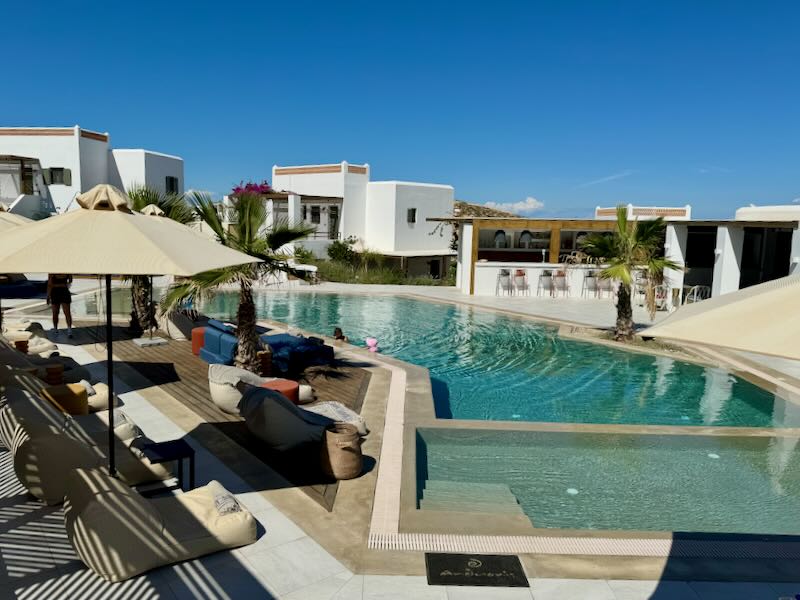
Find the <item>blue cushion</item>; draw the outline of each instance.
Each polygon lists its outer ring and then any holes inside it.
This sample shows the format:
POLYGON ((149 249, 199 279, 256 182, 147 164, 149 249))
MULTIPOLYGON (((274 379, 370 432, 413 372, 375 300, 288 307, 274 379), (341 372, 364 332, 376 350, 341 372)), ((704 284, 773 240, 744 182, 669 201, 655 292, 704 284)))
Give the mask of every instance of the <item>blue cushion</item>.
POLYGON ((224 364, 229 365, 233 364, 233 357, 226 357, 216 353, 211 352, 205 348, 202 348, 199 355, 203 360, 210 364, 224 364))
POLYGON ((208 319, 207 326, 226 333, 233 334, 235 333, 235 329, 232 325, 228 325, 218 320, 214 319, 208 319))
POLYGON ((269 345, 273 352, 285 347, 292 349, 295 349, 300 347, 306 343, 304 338, 284 333, 283 334, 263 335, 260 338, 262 342, 269 345))
POLYGON ((235 356, 238 344, 238 340, 236 336, 224 332, 218 329, 210 327, 205 327, 205 341, 203 349, 206 353, 200 352, 201 358, 212 364, 220 363, 223 364, 232 364, 235 356))

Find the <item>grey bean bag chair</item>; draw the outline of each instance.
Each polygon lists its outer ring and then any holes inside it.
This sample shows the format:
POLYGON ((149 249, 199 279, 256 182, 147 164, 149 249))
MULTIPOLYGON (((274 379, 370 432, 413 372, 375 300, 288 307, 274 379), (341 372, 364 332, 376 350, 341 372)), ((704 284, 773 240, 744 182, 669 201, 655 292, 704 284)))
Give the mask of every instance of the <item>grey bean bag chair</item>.
POLYGON ((239 413, 244 419, 248 430, 271 448, 280 451, 292 450, 309 444, 320 443, 326 425, 330 423, 330 419, 304 410, 296 406, 283 395, 270 389, 240 384, 243 394, 238 407, 239 413))
MULTIPOLYGON (((218 364, 211 364, 208 371, 209 385, 212 400, 217 407, 224 412, 239 415, 239 404, 243 393, 236 387, 242 384, 258 387, 277 378, 271 377, 262 377, 243 369, 228 365, 218 364)), ((313 391, 310 386, 300 384, 299 395, 301 401, 308 401, 313 400, 313 391)))

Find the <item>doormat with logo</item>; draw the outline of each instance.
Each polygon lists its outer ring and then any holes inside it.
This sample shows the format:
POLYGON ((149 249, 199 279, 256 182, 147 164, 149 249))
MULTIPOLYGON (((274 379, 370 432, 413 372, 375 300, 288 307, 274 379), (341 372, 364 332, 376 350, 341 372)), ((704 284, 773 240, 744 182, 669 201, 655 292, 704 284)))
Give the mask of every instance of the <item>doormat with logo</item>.
POLYGON ((425 553, 427 578, 430 585, 471 586, 519 587, 530 587, 518 556, 511 555, 452 554, 444 553, 425 553))

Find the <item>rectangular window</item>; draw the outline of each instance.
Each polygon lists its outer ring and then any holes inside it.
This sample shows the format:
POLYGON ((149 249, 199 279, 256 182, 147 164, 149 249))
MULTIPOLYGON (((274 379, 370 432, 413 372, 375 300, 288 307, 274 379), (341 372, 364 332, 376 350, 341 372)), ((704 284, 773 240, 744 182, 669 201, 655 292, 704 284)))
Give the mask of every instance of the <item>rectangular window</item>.
POLYGON ((71 170, 64 168, 54 168, 43 169, 42 173, 46 185, 64 185, 71 186, 71 170))
POLYGON ((410 224, 416 223, 417 215, 417 209, 415 208, 409 208, 407 211, 407 222, 410 224))
POLYGON ((307 207, 306 205, 302 205, 301 208, 302 220, 305 221, 307 220, 307 207))
POLYGON ((311 223, 314 224, 319 224, 320 222, 320 206, 311 206, 311 223))
POLYGON ((165 181, 165 190, 167 194, 178 194, 178 184, 179 182, 177 177, 170 176, 166 176, 165 181))

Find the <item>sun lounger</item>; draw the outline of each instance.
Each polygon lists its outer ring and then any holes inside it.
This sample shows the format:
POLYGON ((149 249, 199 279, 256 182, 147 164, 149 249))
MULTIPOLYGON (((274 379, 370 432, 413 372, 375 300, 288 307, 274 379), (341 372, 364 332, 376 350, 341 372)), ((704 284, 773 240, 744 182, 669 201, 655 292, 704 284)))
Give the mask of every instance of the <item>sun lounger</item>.
POLYGON ((21 369, 27 369, 36 368, 38 376, 45 377, 45 366, 53 364, 60 364, 64 366, 64 373, 63 378, 65 383, 76 383, 82 380, 90 380, 89 371, 68 357, 55 356, 44 358, 35 354, 24 354, 16 349, 5 337, 0 336, 0 365, 6 365, 21 369))
MULTIPOLYGON (((72 416, 62 412, 36 392, 28 391, 37 385, 29 374, 6 370, 4 379, 13 378, 29 389, 7 386, 2 389, 3 406, 0 410, 0 439, 13 455, 14 471, 19 481, 31 494, 50 505, 63 502, 67 475, 75 468, 92 468, 107 464, 108 444, 108 411, 85 415, 72 416)), ((166 480, 173 477, 168 465, 151 463, 137 448, 148 441, 124 413, 116 413, 115 418, 115 454, 120 480, 129 485, 166 480)))
POLYGON ((176 563, 219 551, 254 543, 257 535, 257 525, 253 516, 216 480, 207 485, 179 495, 149 500, 100 469, 79 469, 72 472, 67 483, 65 506, 65 522, 68 538, 81 560, 100 577, 111 582, 123 581, 155 568, 176 563))

